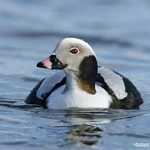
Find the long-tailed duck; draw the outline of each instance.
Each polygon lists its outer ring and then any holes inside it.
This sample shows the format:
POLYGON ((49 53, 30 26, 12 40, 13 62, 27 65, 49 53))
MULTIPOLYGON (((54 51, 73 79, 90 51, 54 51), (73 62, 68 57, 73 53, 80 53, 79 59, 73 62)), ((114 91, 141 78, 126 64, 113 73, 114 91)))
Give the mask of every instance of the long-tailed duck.
POLYGON ((58 70, 55 75, 45 78, 38 83, 26 99, 25 102, 29 104, 35 104, 43 106, 52 109, 58 109, 81 108, 107 108, 130 109, 137 109, 143 102, 143 101, 139 92, 137 89, 129 79, 118 73, 112 70, 102 67, 98 67, 97 60, 96 56, 91 46, 86 42, 80 39, 74 38, 65 38, 59 42, 54 51, 53 54, 46 59, 38 63, 36 67, 46 68, 50 70, 54 69, 58 70))

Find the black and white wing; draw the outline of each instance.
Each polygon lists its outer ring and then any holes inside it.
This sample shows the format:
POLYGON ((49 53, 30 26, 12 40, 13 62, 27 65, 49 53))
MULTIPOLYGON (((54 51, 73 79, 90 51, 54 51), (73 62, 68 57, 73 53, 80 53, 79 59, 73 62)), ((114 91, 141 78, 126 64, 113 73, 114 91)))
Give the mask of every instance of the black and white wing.
POLYGON ((139 108, 139 105, 143 103, 142 97, 141 96, 139 92, 132 82, 129 79, 118 73, 109 69, 102 67, 100 67, 98 71, 99 72, 97 78, 97 82, 100 82, 105 90, 112 96, 113 101, 111 107, 114 108, 130 109, 135 108, 139 108))
POLYGON ((32 90, 28 96, 25 101, 28 104, 35 104, 40 105, 46 107, 47 102, 46 101, 47 97, 55 90, 59 87, 65 84, 65 75, 63 71, 56 71, 58 72, 53 75, 49 77, 47 77, 41 80, 32 90))

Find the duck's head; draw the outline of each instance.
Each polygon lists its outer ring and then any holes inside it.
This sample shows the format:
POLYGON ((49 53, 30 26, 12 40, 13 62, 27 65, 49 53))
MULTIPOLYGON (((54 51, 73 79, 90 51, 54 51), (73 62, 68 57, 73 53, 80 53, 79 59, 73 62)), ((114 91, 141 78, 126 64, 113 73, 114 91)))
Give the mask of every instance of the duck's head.
POLYGON ((64 69, 65 72, 74 73, 75 73, 80 76, 84 79, 85 77, 85 79, 90 76, 92 79, 92 76, 95 77, 97 73, 97 63, 96 59, 95 54, 91 46, 86 42, 80 39, 74 38, 64 38, 58 43, 52 55, 49 56, 49 57, 42 61, 37 64, 37 67, 40 67, 50 69, 64 69))

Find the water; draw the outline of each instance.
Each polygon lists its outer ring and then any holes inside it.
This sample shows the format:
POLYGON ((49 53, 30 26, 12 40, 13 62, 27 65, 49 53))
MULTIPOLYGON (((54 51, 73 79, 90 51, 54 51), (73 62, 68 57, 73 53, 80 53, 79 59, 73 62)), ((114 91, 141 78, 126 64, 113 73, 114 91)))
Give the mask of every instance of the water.
POLYGON ((150 116, 150 101, 149 103, 150 90, 149 86, 150 66, 150 32, 149 28, 150 20, 150 4, 149 0, 113 0, 97 0, 93 1, 87 0, 80 1, 80 0, 73 1, 69 0, 58 1, 54 0, 1 0, 0 5, 0 97, 0 150, 17 150, 15 148, 36 150, 61 149, 82 150, 87 149, 106 150, 110 149, 115 150, 129 150, 150 149, 150 130, 149 126, 150 116), (74 112, 50 111, 41 108, 28 106, 23 103, 24 99, 39 80, 51 73, 37 68, 35 66, 37 62, 49 54, 54 48, 57 43, 62 37, 72 36, 79 37, 86 40, 94 47, 100 63, 110 68, 113 68, 129 77, 135 84, 141 92, 144 99, 144 103, 139 110, 112 110, 108 111, 92 110, 74 112))

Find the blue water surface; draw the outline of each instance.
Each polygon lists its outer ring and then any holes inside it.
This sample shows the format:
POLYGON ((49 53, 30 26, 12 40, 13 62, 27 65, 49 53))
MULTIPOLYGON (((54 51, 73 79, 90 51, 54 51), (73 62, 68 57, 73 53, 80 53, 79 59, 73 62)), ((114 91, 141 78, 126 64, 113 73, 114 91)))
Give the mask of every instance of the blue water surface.
POLYGON ((150 120, 150 104, 149 100, 150 92, 150 17, 150 0, 93 0, 95 1, 87 0, 64 0, 60 1, 52 0, 1 0, 0 3, 0 91, 0 150, 14 150, 18 149, 29 150, 51 150, 65 149, 76 150, 88 150, 92 149, 99 150, 139 150, 150 149, 150 130, 149 126, 150 120), (23 102, 25 98, 33 87, 44 77, 52 74, 52 72, 36 68, 36 63, 40 60, 49 55, 51 51, 55 48, 56 43, 61 39, 69 36, 82 38, 91 44, 95 51, 98 57, 99 64, 114 69, 130 78, 141 92, 144 100, 144 103, 139 110, 113 110, 107 111, 93 110, 64 112, 62 111, 52 111, 36 107, 27 106, 23 102))

